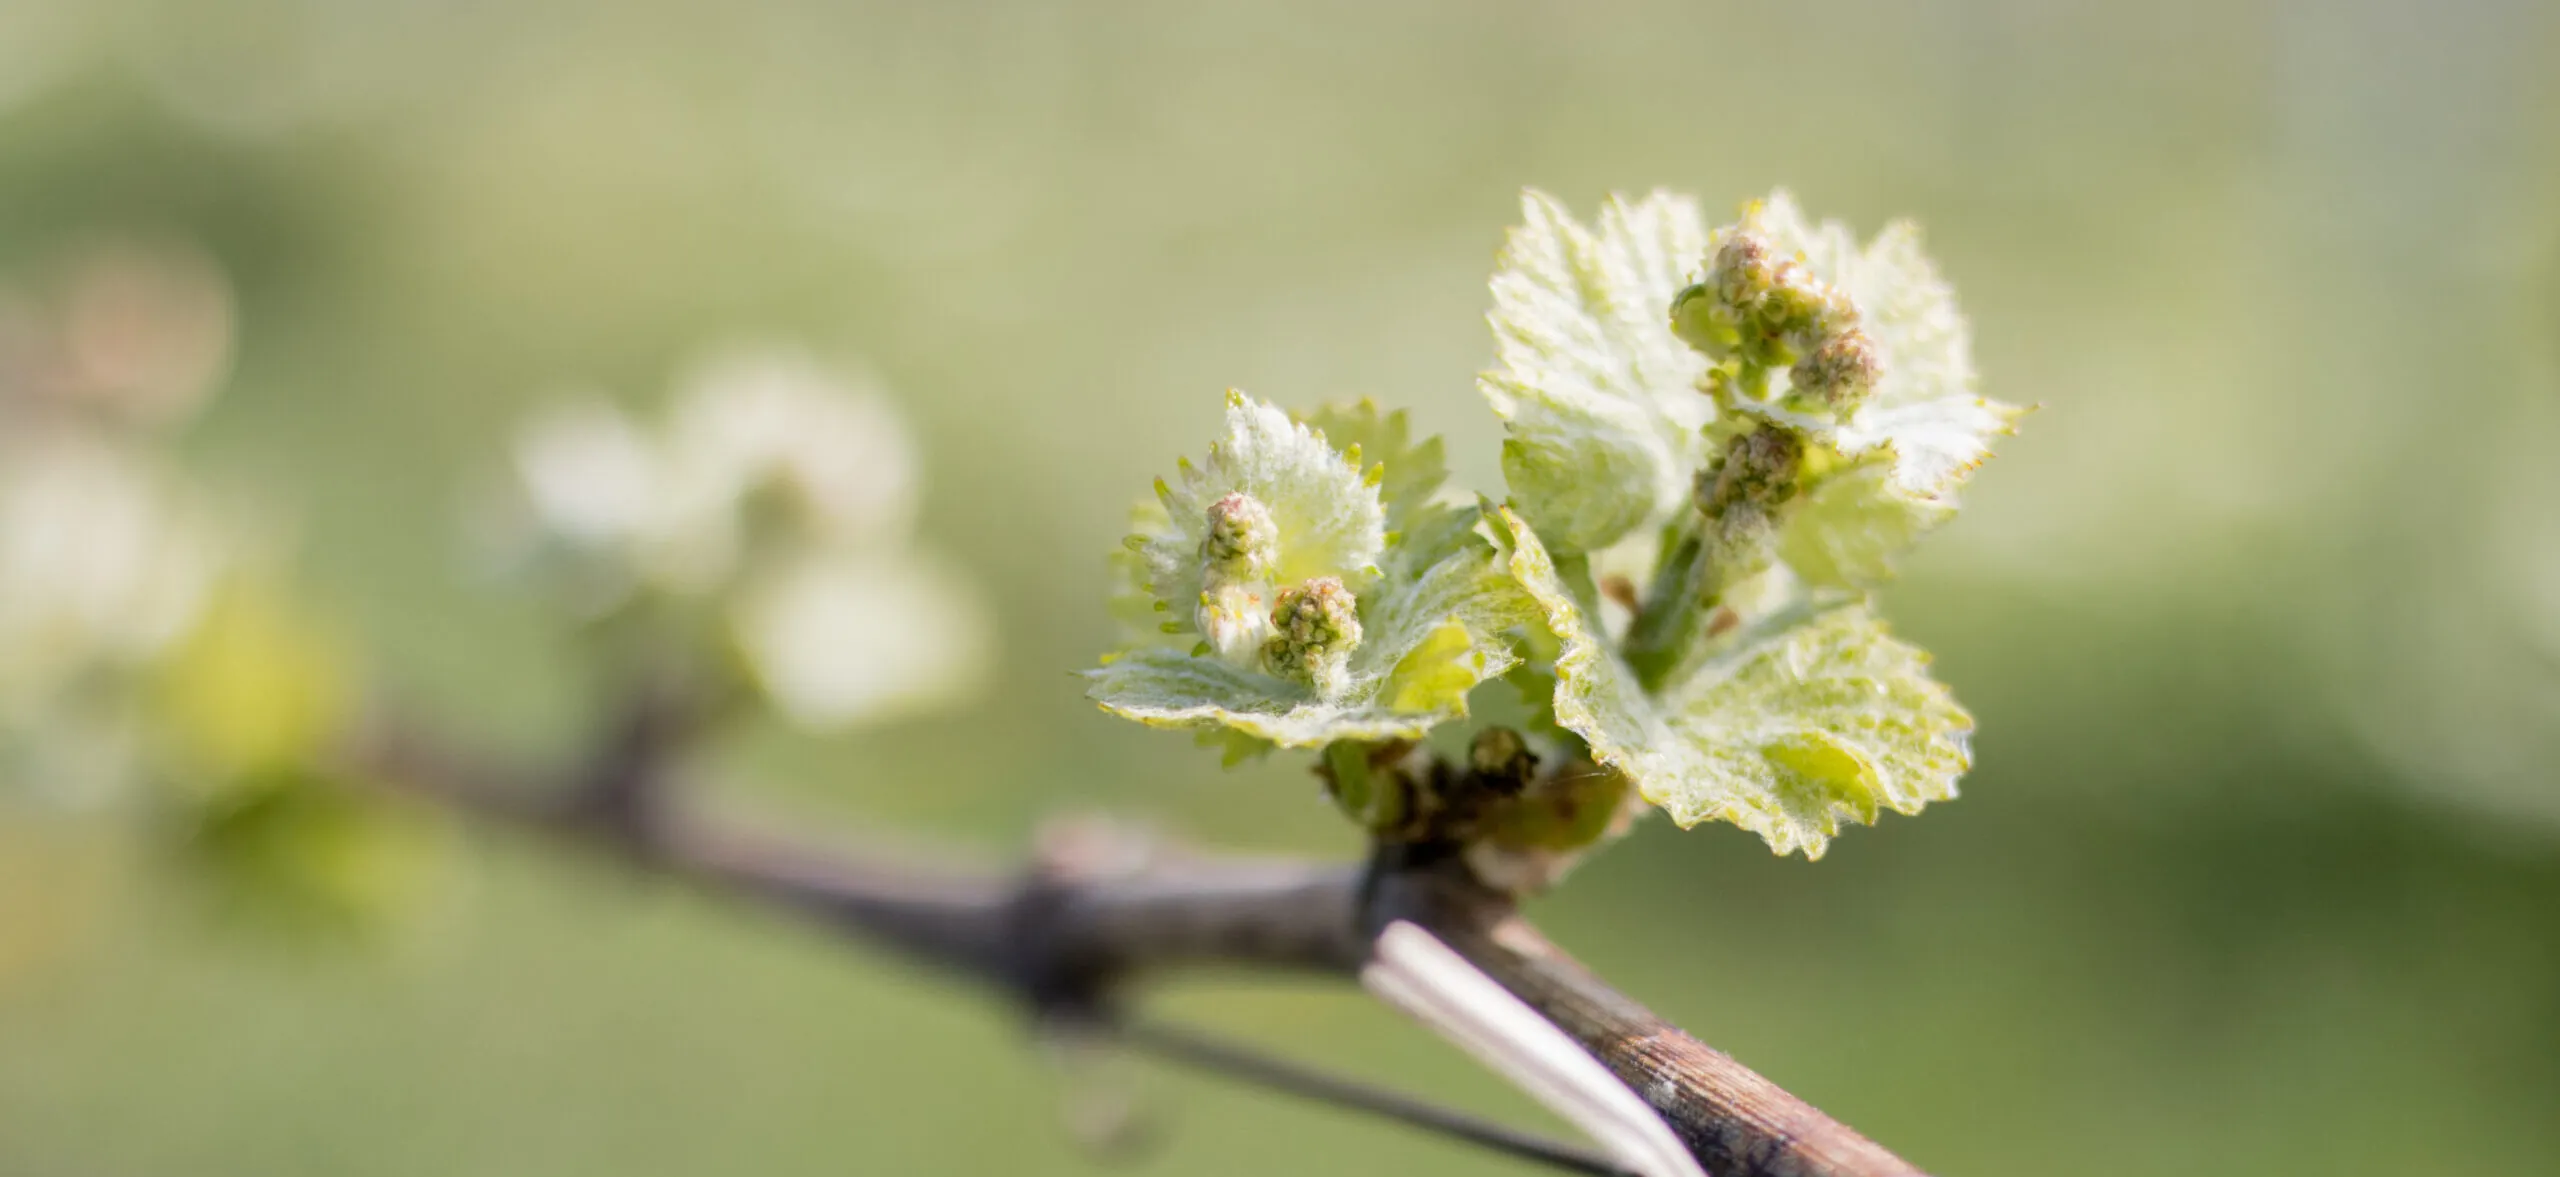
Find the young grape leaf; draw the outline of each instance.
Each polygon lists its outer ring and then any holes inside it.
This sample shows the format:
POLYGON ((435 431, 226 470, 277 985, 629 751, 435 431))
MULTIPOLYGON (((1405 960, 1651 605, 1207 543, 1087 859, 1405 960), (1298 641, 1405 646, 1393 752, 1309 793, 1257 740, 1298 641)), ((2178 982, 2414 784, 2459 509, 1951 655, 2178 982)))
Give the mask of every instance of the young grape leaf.
POLYGON ((1883 807, 1907 814, 1955 794, 1956 780, 1969 764, 1970 718, 1926 672, 1924 655, 1892 637, 1863 606, 1834 607, 1800 623, 1774 624, 1709 661, 1658 696, 1648 695, 1597 627, 1590 588, 1569 561, 1561 568, 1522 517, 1504 508, 1499 513, 1508 568, 1539 607, 1558 643, 1554 708, 1559 723, 1584 738, 1598 762, 1627 776, 1643 796, 1685 826, 1709 820, 1728 821, 1760 835, 1776 853, 1820 857, 1843 820, 1871 823, 1883 807))
POLYGON ((1671 333, 1667 308, 1705 259, 1708 241, 1696 203, 1661 191, 1633 203, 1612 197, 1592 228, 1582 227, 1556 199, 1532 189, 1523 196, 1523 223, 1511 231, 1492 282, 1497 366, 1480 377, 1479 387, 1507 426, 1502 462, 1515 505, 1542 533, 1566 551, 1596 551, 1683 506, 1691 474, 1706 457, 1700 430, 1714 408, 1695 388, 1706 361, 1671 333))
POLYGON ((1955 515, 1954 503, 1940 499, 1907 497, 1889 489, 1890 469, 1882 463, 1868 463, 1824 475, 1788 508, 1779 536, 1779 556, 1809 587, 1865 590, 1891 578, 1897 561, 1924 533, 1955 515))
POLYGON ((1438 436, 1413 441, 1406 411, 1383 412, 1375 402, 1365 398, 1355 403, 1329 405, 1296 418, 1359 465, 1379 469, 1378 493, 1387 510, 1386 526, 1392 534, 1410 533, 1429 517, 1447 512, 1450 507, 1433 499, 1448 476, 1443 442, 1438 436))
POLYGON ((1927 672, 1924 652, 1893 637, 1863 605, 1839 608, 1703 669, 1670 692, 1664 702, 1673 736, 1702 757, 1708 771, 1646 789, 1646 795, 1685 827, 1706 820, 1726 820, 1760 833, 1779 854, 1798 849, 1817 859, 1845 820, 1872 825, 1881 808, 1914 815, 1930 801, 1952 799, 1970 762, 1971 718, 1927 672))

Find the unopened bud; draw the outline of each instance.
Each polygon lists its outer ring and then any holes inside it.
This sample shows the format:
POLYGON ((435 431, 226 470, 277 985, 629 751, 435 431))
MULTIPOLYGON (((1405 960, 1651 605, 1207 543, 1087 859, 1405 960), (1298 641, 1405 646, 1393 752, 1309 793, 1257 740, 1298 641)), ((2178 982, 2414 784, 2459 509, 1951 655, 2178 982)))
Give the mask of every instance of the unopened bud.
POLYGON ((1791 375, 1795 390, 1834 412, 1844 414, 1853 411, 1869 397, 1881 373, 1881 360, 1873 340, 1863 331, 1853 326, 1830 335, 1792 368, 1791 375))
POLYGON ((1811 322, 1811 331, 1824 338, 1859 328, 1862 317, 1858 304, 1847 292, 1836 287, 1825 287, 1822 303, 1811 322))
POLYGON ((1763 237, 1745 230, 1735 230, 1714 253, 1703 280, 1680 291, 1673 300, 1670 317, 1674 333, 1691 346, 1716 359, 1724 359, 1743 343, 1746 334, 1758 334, 1756 322, 1759 309, 1775 280, 1772 249, 1763 237))
POLYGON ((1207 508, 1206 528, 1200 554, 1212 580, 1263 580, 1278 556, 1278 529, 1268 509, 1256 499, 1243 493, 1229 493, 1207 508))
POLYGON ((1274 675, 1312 686, 1322 695, 1338 694, 1346 684, 1348 656, 1363 638, 1354 594, 1336 577, 1322 577, 1282 590, 1269 615, 1271 634, 1262 648, 1264 668, 1274 675))
POLYGON ((1831 292, 1802 260, 1788 259, 1775 266, 1768 289, 1758 306, 1758 317, 1764 334, 1777 338, 1800 336, 1818 324, 1831 302, 1831 292))
POLYGON ((1751 432, 1732 438, 1720 460, 1700 478, 1701 506, 1709 515, 1721 517, 1738 504, 1770 509, 1792 497, 1796 491, 1804 457, 1802 440, 1793 431, 1766 423, 1751 432))
POLYGON ((1252 666, 1272 632, 1263 596, 1246 584, 1229 582, 1216 585, 1203 592, 1195 617, 1196 624, 1211 652, 1229 663, 1244 666, 1252 666))
POLYGON ((1721 302, 1743 314, 1749 314, 1769 292, 1775 280, 1775 267, 1772 261, 1773 251, 1765 239, 1750 230, 1736 230, 1720 248, 1711 266, 1707 283, 1721 302))
POLYGON ((1743 321, 1715 294, 1713 285, 1704 282, 1686 287, 1675 296, 1670 313, 1670 325, 1675 336, 1711 359, 1723 360, 1732 354, 1742 340, 1743 321))

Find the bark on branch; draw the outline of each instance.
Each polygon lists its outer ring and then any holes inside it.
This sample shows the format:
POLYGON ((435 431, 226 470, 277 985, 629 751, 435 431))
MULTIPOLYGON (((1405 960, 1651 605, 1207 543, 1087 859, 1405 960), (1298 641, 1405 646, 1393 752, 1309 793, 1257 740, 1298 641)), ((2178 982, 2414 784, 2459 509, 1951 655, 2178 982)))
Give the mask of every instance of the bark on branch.
POLYGON ((1659 1114, 1705 1170, 1716 1177, 1917 1177, 1919 1170, 1615 990, 1538 933, 1506 897, 1475 882, 1453 856, 1397 847, 1358 867, 1167 856, 1091 831, 1051 840, 1024 870, 973 869, 949 861, 743 832, 671 809, 662 794, 664 763, 631 750, 667 738, 666 717, 627 717, 571 788, 547 793, 535 782, 467 764, 436 744, 388 735, 361 752, 377 776, 415 793, 504 821, 548 828, 593 842, 638 864, 796 914, 837 935, 890 947, 1041 1009, 1080 1015, 1106 1010, 1124 981, 1201 967, 1292 970, 1353 977, 1367 964, 1380 931, 1399 920, 1424 928, 1561 1030, 1659 1114))

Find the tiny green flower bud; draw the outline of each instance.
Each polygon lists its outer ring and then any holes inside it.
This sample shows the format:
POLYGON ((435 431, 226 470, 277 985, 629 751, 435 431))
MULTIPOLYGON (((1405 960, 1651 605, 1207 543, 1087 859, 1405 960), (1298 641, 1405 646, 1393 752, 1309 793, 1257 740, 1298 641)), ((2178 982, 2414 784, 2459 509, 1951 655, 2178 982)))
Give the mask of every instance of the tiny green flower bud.
POLYGON ((1719 460, 1703 472, 1699 481, 1700 505, 1709 515, 1721 518, 1738 504, 1770 509, 1795 495, 1804 457, 1802 440, 1793 431, 1765 423, 1754 431, 1734 437, 1719 460))
POLYGON ((1675 296, 1670 313, 1670 324, 1676 337, 1707 356, 1721 360, 1732 354, 1742 337, 1742 322, 1730 306, 1722 301, 1711 282, 1702 282, 1685 288, 1675 296))
POLYGON ((1776 275, 1772 248, 1761 236, 1746 230, 1735 230, 1714 253, 1704 279, 1680 292, 1672 301, 1671 322, 1675 335, 1712 358, 1722 359, 1732 354, 1748 335, 1760 334, 1755 326, 1761 305, 1772 289, 1776 275))
POLYGON ((1871 393, 1881 373, 1881 360, 1873 340, 1863 331, 1853 326, 1832 333, 1792 368, 1791 375, 1795 390, 1836 413, 1845 414, 1854 411, 1871 393))
POLYGON ((1772 288, 1776 275, 1772 248, 1759 234, 1746 230, 1736 230, 1719 249, 1710 270, 1707 283, 1722 303, 1742 314, 1750 314, 1772 288))
POLYGON ((1801 333, 1814 327, 1831 303, 1831 290, 1813 274, 1809 266, 1797 259, 1788 259, 1775 265, 1767 291, 1758 305, 1759 318, 1765 332, 1771 336, 1787 336, 1801 333))
POLYGON ((1846 292, 1835 287, 1825 287, 1823 301, 1811 324, 1811 331, 1824 337, 1859 328, 1862 316, 1858 304, 1846 292))
POLYGON ((1338 577, 1322 577, 1282 590, 1268 617, 1271 632, 1262 649, 1264 668, 1274 675, 1314 687, 1320 694, 1332 696, 1346 686, 1348 656, 1363 638, 1355 597, 1338 577))
POLYGON ((1207 525, 1200 551, 1210 580, 1261 580, 1267 577, 1278 556, 1278 529, 1268 509, 1257 499, 1242 493, 1228 493, 1207 509, 1207 525))

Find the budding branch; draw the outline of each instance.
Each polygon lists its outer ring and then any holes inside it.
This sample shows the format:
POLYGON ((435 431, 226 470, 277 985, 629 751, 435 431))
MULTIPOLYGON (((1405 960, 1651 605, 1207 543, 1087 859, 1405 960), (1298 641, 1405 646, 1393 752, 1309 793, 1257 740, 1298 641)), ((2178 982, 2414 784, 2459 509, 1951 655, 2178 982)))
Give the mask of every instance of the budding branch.
MULTIPOLYGON (((413 727, 381 720, 356 755, 373 776, 410 794, 501 822, 545 829, 596 845, 634 864, 798 915, 835 936, 880 945, 983 984, 1043 1015, 1112 1026, 1125 981, 1207 965, 1356 977, 1372 960, 1383 931, 1398 922, 1420 927, 1570 1038, 1666 1123, 1678 1142, 1712 1177, 1916 1177, 1919 1170, 1618 992, 1541 936, 1504 896, 1476 882, 1454 855, 1425 846, 1386 846, 1367 865, 1347 866, 1194 857, 1151 849, 1100 826, 1062 827, 1020 871, 973 869, 911 854, 808 842, 733 829, 669 805, 670 760, 703 720, 702 709, 661 694, 626 707, 570 773, 532 773, 476 761, 413 727)), ((1314 1080, 1268 1073, 1283 1068, 1226 1058, 1222 1069, 1326 1098, 1314 1080)), ((1215 1048, 1173 1039, 1169 1055, 1219 1066, 1215 1048)), ((1459 1130, 1455 1134, 1535 1156, 1537 1148, 1487 1139, 1503 1130, 1459 1130)), ((1427 1116, 1371 1107, 1419 1123, 1427 1116)))

